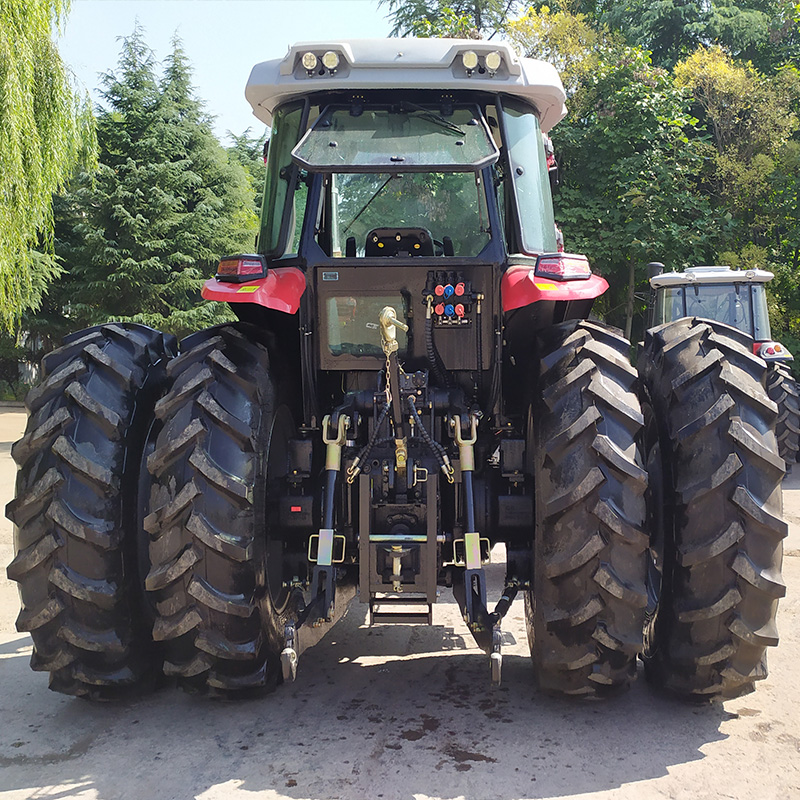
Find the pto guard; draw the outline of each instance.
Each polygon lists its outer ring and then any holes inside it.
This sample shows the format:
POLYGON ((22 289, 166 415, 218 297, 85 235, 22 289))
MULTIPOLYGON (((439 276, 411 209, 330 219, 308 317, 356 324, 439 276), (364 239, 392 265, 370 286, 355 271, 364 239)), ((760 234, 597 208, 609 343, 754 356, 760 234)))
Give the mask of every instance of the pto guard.
POLYGON ((297 313, 306 285, 305 273, 295 267, 282 267, 268 270, 266 277, 243 283, 234 283, 222 282, 212 277, 203 286, 202 297, 206 299, 231 303, 254 303, 278 311, 289 314, 297 313))
POLYGON ((593 274, 587 279, 577 280, 558 281, 535 275, 535 270, 529 266, 518 265, 509 267, 502 278, 501 291, 503 312, 508 312, 541 301, 571 301, 596 299, 608 289, 608 283, 604 278, 593 274))

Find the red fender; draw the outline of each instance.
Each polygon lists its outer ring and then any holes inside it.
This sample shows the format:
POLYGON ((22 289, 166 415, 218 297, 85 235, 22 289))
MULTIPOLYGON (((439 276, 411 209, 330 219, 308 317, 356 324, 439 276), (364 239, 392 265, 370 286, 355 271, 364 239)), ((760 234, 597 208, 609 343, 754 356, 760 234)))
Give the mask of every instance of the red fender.
POLYGON ((207 280, 203 287, 201 296, 206 299, 231 303, 253 303, 289 314, 294 314, 298 311, 301 298, 306 288, 306 279, 303 271, 295 267, 283 267, 268 270, 266 277, 243 283, 222 282, 214 278, 207 280))
POLYGON ((587 279, 562 281, 549 280, 543 277, 537 277, 533 268, 522 265, 510 266, 503 276, 501 284, 502 310, 508 312, 541 301, 564 301, 596 299, 608 289, 608 283, 604 278, 593 274, 587 279))

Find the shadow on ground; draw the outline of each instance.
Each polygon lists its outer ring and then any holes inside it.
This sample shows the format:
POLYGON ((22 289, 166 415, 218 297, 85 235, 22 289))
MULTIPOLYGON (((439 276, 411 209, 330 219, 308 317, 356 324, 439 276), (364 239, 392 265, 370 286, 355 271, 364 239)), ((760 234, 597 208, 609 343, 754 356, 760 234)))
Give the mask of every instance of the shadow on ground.
POLYGON ((97 705, 52 694, 43 688, 47 677, 28 670, 29 640, 21 636, 0 649, 0 678, 5 689, 1 710, 5 733, 0 732, 0 782, 6 790, 48 787, 47 796, 71 796, 92 790, 98 798, 187 797, 220 798, 265 793, 270 797, 408 800, 427 797, 484 799, 567 795, 598 791, 661 776, 672 766, 704 758, 700 747, 724 738, 719 725, 732 716, 720 705, 692 706, 651 692, 641 676, 632 691, 607 701, 581 702, 542 696, 533 689, 528 656, 517 652, 506 656, 503 687, 490 689, 485 657, 472 647, 466 632, 442 625, 429 628, 365 628, 363 608, 355 604, 345 619, 319 645, 303 654, 298 681, 258 700, 224 702, 194 697, 169 689, 124 705, 97 705))

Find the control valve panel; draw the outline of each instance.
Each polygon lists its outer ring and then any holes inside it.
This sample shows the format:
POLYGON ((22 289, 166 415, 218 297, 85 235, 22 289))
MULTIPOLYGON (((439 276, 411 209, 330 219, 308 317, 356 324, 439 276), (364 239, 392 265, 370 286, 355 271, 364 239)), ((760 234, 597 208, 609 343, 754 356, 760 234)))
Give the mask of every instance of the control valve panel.
POLYGON ((472 323, 475 305, 480 299, 479 295, 473 291, 471 282, 458 271, 430 271, 423 294, 423 302, 430 305, 434 325, 438 327, 464 326, 472 323))

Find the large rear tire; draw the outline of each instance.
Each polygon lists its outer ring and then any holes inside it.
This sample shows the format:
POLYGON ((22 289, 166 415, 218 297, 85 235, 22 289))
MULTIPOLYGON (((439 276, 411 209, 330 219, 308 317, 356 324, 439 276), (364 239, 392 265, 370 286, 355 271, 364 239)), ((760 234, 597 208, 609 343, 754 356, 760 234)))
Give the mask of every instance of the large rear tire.
POLYGON ((160 428, 146 463, 151 477, 149 512, 143 523, 150 536, 150 570, 145 583, 156 613, 153 636, 163 646, 165 674, 174 675, 188 690, 215 690, 226 693, 274 686, 279 679, 284 620, 280 606, 286 602, 280 565, 281 543, 268 542, 266 499, 271 450, 291 435, 292 422, 286 406, 279 406, 278 386, 271 376, 268 350, 259 329, 242 323, 205 330, 182 341, 182 354, 169 365, 171 388, 155 409, 160 428))
POLYGON ((650 681, 683 695, 734 697, 752 691, 755 682, 766 677, 766 648, 778 644, 775 617, 779 598, 786 592, 781 576, 782 542, 788 528, 781 518, 781 481, 785 473, 773 430, 777 409, 766 393, 766 365, 752 353, 752 339, 722 323, 686 318, 649 330, 638 362, 645 393, 643 404, 649 420, 648 453, 652 483, 661 482, 661 497, 651 504, 652 531, 662 531, 662 539, 654 535, 649 585, 652 602, 646 632, 645 666, 650 681))
POLYGON ((778 415, 775 428, 779 453, 790 468, 797 459, 800 446, 800 387, 785 364, 774 363, 769 366, 767 381, 768 394, 778 407, 778 415))
POLYGON ((156 672, 149 631, 141 613, 143 596, 137 561, 135 520, 137 473, 143 441, 155 401, 164 383, 164 363, 175 353, 174 339, 139 324, 108 324, 67 336, 62 347, 43 358, 43 381, 25 399, 30 415, 24 437, 11 449, 19 468, 16 497, 6 509, 15 526, 15 557, 7 569, 9 578, 18 582, 22 606, 16 629, 30 632, 34 643, 31 668, 50 672, 50 688, 68 694, 111 700, 156 672))
POLYGON ((532 591, 526 594, 527 628, 536 679, 540 689, 576 695, 601 694, 627 686, 636 675, 636 659, 642 647, 642 630, 646 597, 644 585, 647 539, 643 531, 646 479, 637 445, 643 419, 635 391, 636 373, 628 361, 629 342, 615 329, 594 322, 572 321, 548 329, 539 336, 540 377, 533 394, 529 439, 536 498, 532 591))

